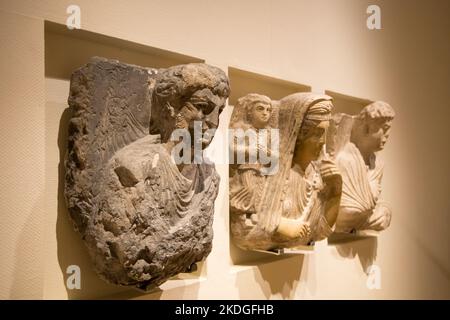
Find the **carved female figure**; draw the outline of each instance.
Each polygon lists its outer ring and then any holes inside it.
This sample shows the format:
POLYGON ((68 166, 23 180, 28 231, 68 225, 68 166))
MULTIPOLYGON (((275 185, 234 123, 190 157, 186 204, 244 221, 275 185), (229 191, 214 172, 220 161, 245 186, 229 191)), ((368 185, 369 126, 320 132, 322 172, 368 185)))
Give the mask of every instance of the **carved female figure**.
POLYGON ((231 230, 236 244, 242 248, 266 250, 299 246, 323 239, 331 233, 331 229, 336 219, 341 190, 341 178, 337 167, 323 152, 332 106, 331 97, 309 93, 298 93, 286 97, 279 101, 280 156, 279 161, 279 170, 276 174, 266 177, 262 184, 262 190, 260 199, 256 205, 256 216, 249 221, 248 213, 231 206, 231 230))

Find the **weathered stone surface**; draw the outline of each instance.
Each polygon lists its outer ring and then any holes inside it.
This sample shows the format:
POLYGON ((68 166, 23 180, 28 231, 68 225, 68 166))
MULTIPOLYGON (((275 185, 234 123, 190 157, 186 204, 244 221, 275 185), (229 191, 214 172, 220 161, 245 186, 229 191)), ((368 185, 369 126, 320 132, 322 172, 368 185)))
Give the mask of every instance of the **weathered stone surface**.
POLYGON ((251 94, 239 99, 232 116, 230 128, 237 129, 252 130, 259 134, 262 129, 279 129, 279 147, 271 143, 264 145, 252 145, 250 139, 242 146, 234 139, 233 152, 249 153, 261 150, 267 153, 276 153, 278 160, 278 170, 264 175, 263 165, 257 160, 250 163, 232 165, 230 172, 230 190, 231 232, 235 243, 240 247, 246 249, 270 250, 285 248, 293 248, 326 238, 332 231, 338 211, 342 182, 337 166, 325 152, 324 145, 332 107, 330 96, 308 93, 297 93, 286 97, 278 101, 272 101, 267 97, 255 94, 251 94))
POLYGON ((193 264, 205 258, 211 250, 214 202, 218 191, 219 178, 213 165, 207 163, 178 165, 174 163, 171 154, 175 143, 169 139, 175 129, 191 130, 193 121, 201 121, 204 130, 217 128, 219 114, 224 106, 229 90, 227 77, 220 69, 204 64, 187 64, 159 70, 140 67, 101 58, 93 58, 89 63, 73 73, 68 101, 73 113, 69 126, 68 151, 66 157, 65 196, 71 219, 84 240, 96 270, 101 277, 111 283, 147 289, 157 286, 176 274, 189 270, 193 264))
POLYGON ((378 101, 365 107, 360 114, 353 116, 345 114, 337 114, 333 116, 328 138, 327 149, 333 156, 342 174, 343 184, 342 197, 338 217, 336 223, 335 231, 345 233, 353 231, 368 230, 382 231, 390 225, 392 212, 388 205, 380 198, 381 190, 381 183, 384 165, 381 160, 377 157, 377 153, 383 149, 389 135, 391 126, 395 113, 391 106, 384 102, 378 101))

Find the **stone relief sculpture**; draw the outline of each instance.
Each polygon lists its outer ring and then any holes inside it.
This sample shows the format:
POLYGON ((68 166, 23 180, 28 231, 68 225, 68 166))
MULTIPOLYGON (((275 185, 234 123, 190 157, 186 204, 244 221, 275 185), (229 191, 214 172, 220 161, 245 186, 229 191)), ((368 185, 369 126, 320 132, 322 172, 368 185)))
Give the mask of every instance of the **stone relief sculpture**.
MULTIPOLYGON (((186 64, 158 70, 139 67, 101 58, 93 58, 88 64, 75 71, 72 76, 68 102, 73 113, 69 125, 68 151, 66 157, 65 196, 71 219, 86 244, 96 270, 103 279, 114 284, 149 289, 159 285, 176 274, 188 271, 197 262, 205 258, 211 250, 214 203, 218 191, 219 177, 212 164, 175 164, 172 154, 176 142, 171 140, 171 134, 176 129, 193 130, 193 121, 201 121, 203 131, 218 127, 219 115, 229 94, 228 80, 224 72, 217 68, 204 64, 186 64)), ((212 136, 202 138, 202 147, 207 147, 212 136)))
POLYGON ((237 165, 232 164, 231 168, 232 176, 237 172, 236 179, 237 177, 240 183, 230 185, 232 195, 231 200, 231 206, 241 211, 251 212, 251 218, 256 222, 256 205, 260 198, 264 181, 264 169, 269 163, 264 164, 256 157, 252 159, 252 155, 275 153, 268 148, 271 144, 270 137, 267 133, 269 131, 264 132, 267 135, 265 143, 260 143, 262 131, 266 130, 277 129, 278 123, 278 106, 267 96, 256 94, 248 94, 238 100, 232 116, 230 127, 234 130, 242 129, 249 134, 254 133, 254 140, 239 144, 238 137, 234 136, 234 146, 233 150, 236 161, 241 154, 243 156, 242 161, 238 161, 237 165), (246 163, 245 158, 249 159, 246 163))
MULTIPOLYGON (((235 170, 230 170, 230 216, 231 231, 235 244, 244 249, 257 250, 273 250, 283 248, 295 248, 326 238, 331 232, 337 217, 341 193, 342 180, 337 167, 331 158, 326 154, 324 145, 332 109, 332 100, 329 96, 310 93, 298 93, 286 97, 278 101, 271 101, 266 97, 252 94, 240 99, 233 112, 231 127, 250 128, 271 127, 279 130, 279 148, 278 171, 265 175, 261 174, 259 163, 239 165, 235 170)), ((276 152, 273 145, 269 145, 269 150, 276 152)), ((252 146, 241 146, 245 151, 252 146)), ((239 146, 233 146, 233 150, 239 150, 239 146)))
POLYGON ((340 207, 335 229, 336 233, 346 233, 364 230, 371 230, 380 231, 385 229, 389 226, 391 219, 391 208, 380 198, 381 190, 381 183, 383 172, 383 164, 377 156, 378 152, 382 150, 388 138, 392 122, 395 115, 394 111, 390 105, 381 101, 377 101, 368 105, 356 117, 345 114, 338 114, 334 115, 329 133, 327 149, 333 156, 341 172, 343 181, 343 189, 340 207))

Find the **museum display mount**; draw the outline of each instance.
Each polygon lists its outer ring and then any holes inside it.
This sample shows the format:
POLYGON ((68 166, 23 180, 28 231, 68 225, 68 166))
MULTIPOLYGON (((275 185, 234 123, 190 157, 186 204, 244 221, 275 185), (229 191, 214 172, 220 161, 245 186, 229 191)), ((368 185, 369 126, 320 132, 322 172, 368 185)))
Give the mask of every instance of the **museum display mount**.
POLYGON ((349 232, 333 232, 327 239, 327 243, 330 245, 338 245, 351 242, 358 241, 370 238, 376 238, 378 237, 380 233, 379 231, 371 230, 353 230, 349 232))
POLYGON ((314 244, 310 244, 312 245, 301 246, 297 246, 292 248, 281 248, 269 250, 262 250, 254 249, 253 251, 280 256, 283 255, 300 255, 313 254, 314 252, 314 244))

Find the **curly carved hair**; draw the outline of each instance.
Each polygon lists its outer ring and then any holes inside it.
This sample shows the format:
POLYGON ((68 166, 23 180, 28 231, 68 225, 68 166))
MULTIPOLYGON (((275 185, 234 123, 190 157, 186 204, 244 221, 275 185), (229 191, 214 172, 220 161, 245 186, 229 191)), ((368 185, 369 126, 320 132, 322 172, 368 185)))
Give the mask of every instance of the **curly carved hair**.
POLYGON ((364 107, 364 108, 356 117, 357 120, 364 121, 368 121, 378 119, 382 119, 388 121, 394 119, 395 113, 392 107, 388 103, 381 101, 376 101, 364 107))
POLYGON ((241 106, 245 108, 245 115, 247 122, 251 122, 252 121, 251 116, 251 114, 253 110, 258 103, 261 103, 272 106, 272 102, 270 98, 264 95, 252 93, 250 93, 238 99, 237 104, 237 108, 241 107, 241 106))
POLYGON ((152 105, 150 125, 150 134, 161 134, 162 141, 169 137, 175 126, 177 113, 191 97, 194 93, 200 90, 204 90, 206 95, 211 97, 216 96, 224 100, 229 96, 230 90, 228 79, 225 73, 219 68, 202 63, 190 63, 192 64, 179 65, 164 69, 157 74, 155 80, 155 84, 152 96, 152 105))

